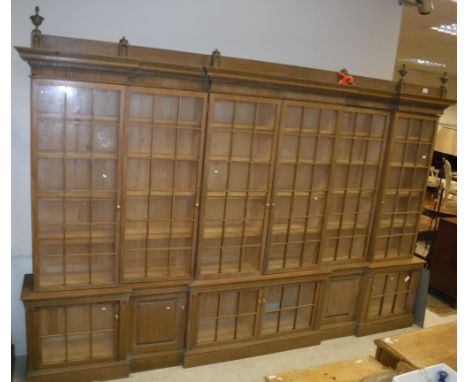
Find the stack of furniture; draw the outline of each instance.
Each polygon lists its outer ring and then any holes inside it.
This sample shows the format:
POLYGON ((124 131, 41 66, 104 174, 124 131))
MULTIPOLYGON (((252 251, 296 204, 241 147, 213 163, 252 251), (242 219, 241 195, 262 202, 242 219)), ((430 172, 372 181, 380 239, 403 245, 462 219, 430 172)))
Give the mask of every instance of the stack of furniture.
POLYGON ((221 56, 217 50, 211 56, 132 46, 124 37, 118 44, 44 35, 39 31, 40 15, 35 14, 31 48, 17 47, 19 54, 31 66, 32 90, 31 138, 33 243, 34 275, 26 275, 22 297, 26 308, 28 347, 28 381, 97 380, 127 375, 131 371, 180 364, 191 366, 317 344, 323 339, 354 334, 361 335, 412 325, 412 311, 422 261, 412 256, 439 114, 453 101, 439 97, 445 90, 408 85, 403 78, 397 83, 355 76, 355 86, 337 85, 337 73, 221 56))

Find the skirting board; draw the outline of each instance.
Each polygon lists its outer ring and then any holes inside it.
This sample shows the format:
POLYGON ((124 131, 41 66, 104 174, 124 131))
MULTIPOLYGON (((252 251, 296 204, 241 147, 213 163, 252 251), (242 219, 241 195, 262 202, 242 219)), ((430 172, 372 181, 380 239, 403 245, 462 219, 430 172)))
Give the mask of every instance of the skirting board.
POLYGON ((356 323, 354 321, 350 322, 331 325, 325 326, 320 329, 322 336, 322 340, 325 340, 355 335, 354 334, 356 329, 356 323))
POLYGON ((113 379, 130 376, 129 361, 115 361, 117 362, 112 362, 96 364, 89 364, 65 368, 45 369, 38 371, 31 371, 27 373, 27 382, 88 382, 113 379))
POLYGON ((414 317, 413 314, 407 314, 399 317, 385 320, 381 320, 370 322, 362 322, 357 325, 355 335, 358 337, 376 333, 408 327, 412 325, 414 321, 414 317))
POLYGON ((169 367, 179 365, 182 363, 184 351, 182 350, 177 350, 175 351, 159 352, 139 354, 133 355, 129 355, 130 367, 130 372, 135 372, 153 369, 169 367))
POLYGON ((183 367, 189 367, 244 358, 265 354, 279 352, 312 345, 318 345, 321 341, 322 335, 320 331, 316 331, 306 335, 283 338, 271 339, 262 341, 250 342, 246 342, 245 344, 228 347, 212 349, 204 349, 188 350, 185 354, 183 367))

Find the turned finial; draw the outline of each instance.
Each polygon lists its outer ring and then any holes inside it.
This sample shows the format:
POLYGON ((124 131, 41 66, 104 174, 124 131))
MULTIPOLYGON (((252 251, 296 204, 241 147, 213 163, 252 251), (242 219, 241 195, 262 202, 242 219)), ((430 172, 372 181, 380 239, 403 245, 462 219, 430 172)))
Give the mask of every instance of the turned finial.
POLYGON ((211 59, 211 66, 220 66, 221 53, 220 52, 218 49, 216 49, 212 52, 211 59))
POLYGON ((404 63, 399 71, 400 76, 400 80, 398 81, 397 88, 398 92, 403 92, 405 88, 406 83, 405 78, 408 72, 406 69, 406 65, 404 63))
POLYGON ((447 90, 446 83, 447 83, 449 79, 447 71, 446 73, 445 71, 442 77, 440 77, 441 84, 440 89, 440 97, 445 98, 447 95, 447 90))
POLYGON ((37 5, 35 8, 35 14, 31 16, 30 17, 31 20, 35 28, 31 33, 31 46, 34 48, 39 48, 41 45, 42 36, 42 32, 39 30, 39 26, 41 25, 44 20, 44 17, 40 16, 39 13, 40 9, 37 5))
POLYGON ((118 51, 119 56, 121 56, 126 57, 128 54, 128 48, 129 44, 128 41, 125 36, 121 38, 119 41, 119 53, 118 51))

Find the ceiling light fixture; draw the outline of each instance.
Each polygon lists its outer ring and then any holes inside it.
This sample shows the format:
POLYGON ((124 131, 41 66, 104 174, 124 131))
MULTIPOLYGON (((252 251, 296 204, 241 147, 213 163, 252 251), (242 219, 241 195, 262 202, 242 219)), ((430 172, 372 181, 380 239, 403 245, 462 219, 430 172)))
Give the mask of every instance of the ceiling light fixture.
POLYGON ((435 26, 431 27, 431 29, 439 32, 457 36, 457 24, 455 23, 453 24, 444 24, 437 26, 435 26))
POLYGON ((403 61, 417 64, 422 65, 437 67, 441 68, 442 67, 446 67, 446 64, 432 61, 420 58, 401 58, 400 61, 403 61))

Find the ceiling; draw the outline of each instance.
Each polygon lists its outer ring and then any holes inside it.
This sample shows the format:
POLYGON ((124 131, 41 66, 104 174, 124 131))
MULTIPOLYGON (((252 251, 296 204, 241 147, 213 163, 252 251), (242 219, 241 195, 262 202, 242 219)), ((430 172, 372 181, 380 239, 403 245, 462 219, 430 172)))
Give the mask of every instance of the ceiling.
MULTIPOLYGON (((405 4, 403 14, 396 65, 400 68, 403 63, 409 68, 425 71, 439 73, 447 71, 450 76, 456 77, 457 67, 457 36, 439 32, 432 30, 431 27, 443 24, 450 24, 457 23, 457 2, 450 0, 433 0, 434 8, 432 12, 428 15, 420 15, 415 5, 405 4), (445 67, 437 67, 401 61, 406 58, 418 58, 434 62, 442 63, 446 65, 445 67)), ((414 0, 410 0, 406 3, 414 2, 414 0)))

